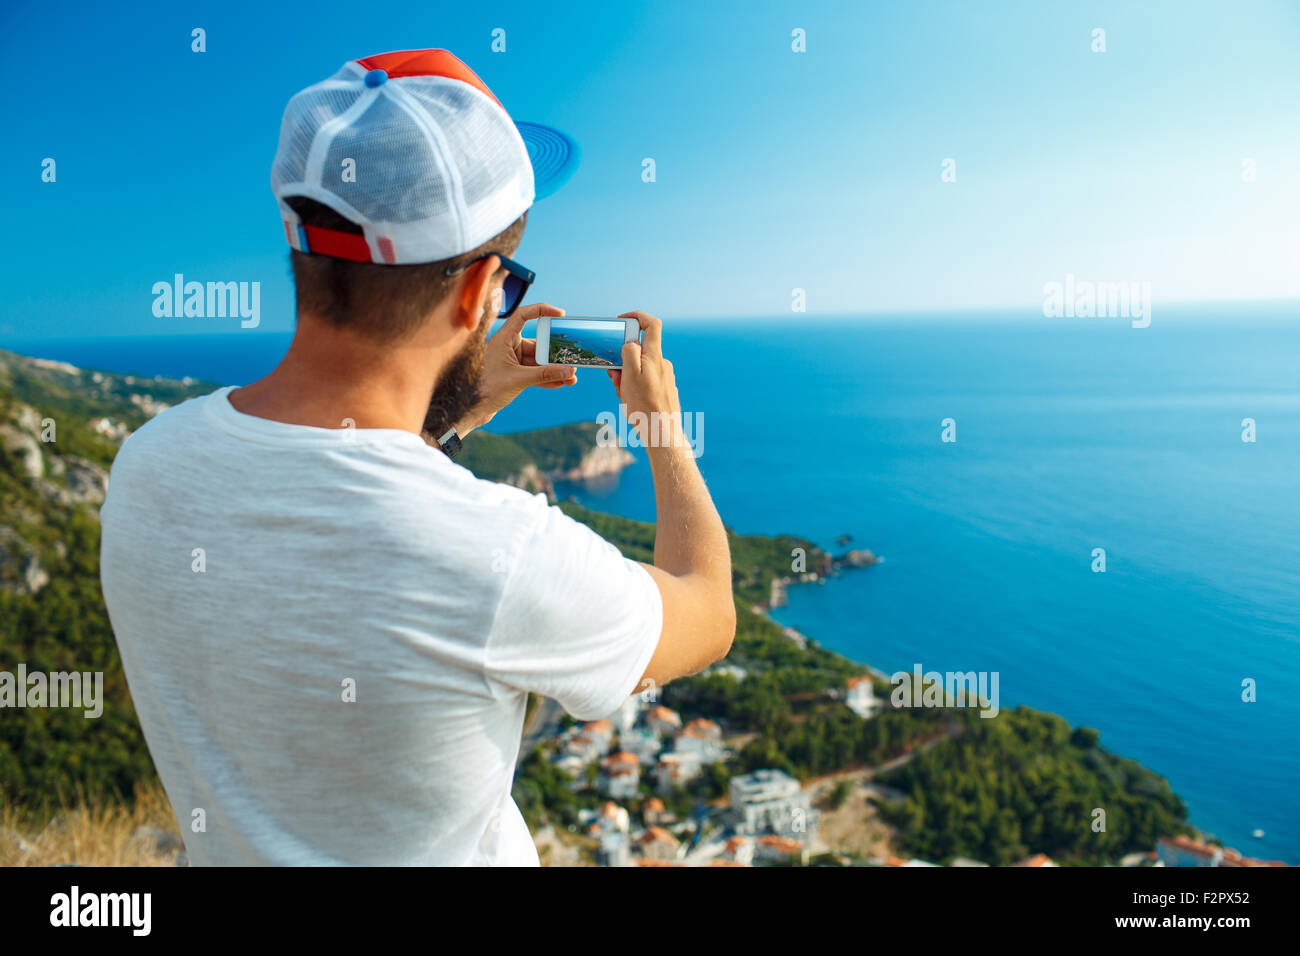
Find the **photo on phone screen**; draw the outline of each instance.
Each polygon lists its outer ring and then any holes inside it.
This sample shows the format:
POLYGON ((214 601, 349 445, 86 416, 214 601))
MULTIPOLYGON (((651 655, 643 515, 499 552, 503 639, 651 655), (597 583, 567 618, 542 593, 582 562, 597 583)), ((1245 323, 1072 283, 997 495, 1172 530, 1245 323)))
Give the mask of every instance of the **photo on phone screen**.
POLYGON ((554 364, 600 367, 621 367, 621 351, 626 335, 627 323, 621 319, 611 320, 587 319, 568 321, 562 318, 552 318, 550 324, 550 340, 548 362, 554 364))

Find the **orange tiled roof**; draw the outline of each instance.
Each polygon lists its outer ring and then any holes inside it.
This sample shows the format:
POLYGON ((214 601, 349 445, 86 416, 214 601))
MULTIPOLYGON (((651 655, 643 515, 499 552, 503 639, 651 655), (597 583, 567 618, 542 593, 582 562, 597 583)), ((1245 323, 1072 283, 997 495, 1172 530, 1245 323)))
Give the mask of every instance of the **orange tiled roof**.
POLYGON ((663 801, 657 797, 651 797, 646 802, 642 812, 662 812, 666 809, 663 801))
MULTIPOLYGON (((1159 843, 1170 845, 1183 851, 1206 858, 1213 857, 1216 847, 1181 834, 1171 838, 1160 838, 1159 843)), ((1266 867, 1288 866, 1283 861, 1265 861, 1244 856, 1238 851, 1232 848, 1222 848, 1222 865, 1226 867, 1266 867)))
POLYGON ((668 831, 657 825, 647 828, 640 841, 644 843, 653 842, 664 842, 671 843, 675 845, 678 841, 668 831))
POLYGON ((772 835, 767 835, 759 838, 760 845, 786 854, 801 852, 804 847, 798 841, 791 838, 772 835))
POLYGON ((1212 856, 1215 848, 1182 834, 1169 838, 1161 838, 1158 842, 1171 845, 1181 850, 1206 857, 1212 856))
POLYGON ((867 675, 858 675, 860 676, 849 677, 846 683, 849 688, 854 688, 864 683, 871 687, 871 678, 867 675))
POLYGON ((1043 853, 1039 853, 1017 863, 1013 866, 1034 867, 1044 867, 1051 863, 1050 857, 1043 853))
POLYGON ((1285 867, 1288 865, 1280 861, 1265 861, 1243 856, 1239 851, 1229 848, 1224 848, 1222 865, 1228 867, 1285 867))
POLYGON ((674 711, 662 705, 656 705, 647 712, 648 719, 657 719, 680 724, 680 716, 674 711))

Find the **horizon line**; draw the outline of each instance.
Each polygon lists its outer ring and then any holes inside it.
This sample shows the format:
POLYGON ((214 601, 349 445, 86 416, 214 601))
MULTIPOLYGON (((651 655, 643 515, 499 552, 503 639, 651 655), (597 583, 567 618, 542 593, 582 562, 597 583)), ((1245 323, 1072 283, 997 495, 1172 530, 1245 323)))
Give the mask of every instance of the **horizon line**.
MULTIPOLYGON (((732 313, 681 315, 671 316, 672 321, 705 322, 769 321, 786 320, 804 321, 812 319, 876 319, 912 316, 950 317, 996 313, 1033 313, 1020 318, 1042 317, 1041 306, 1018 304, 1010 305, 943 307, 930 306, 889 310, 761 313, 739 315, 732 313)), ((29 336, 0 334, 0 348, 5 341, 32 342, 145 338, 197 338, 217 336, 245 336, 249 334, 291 334, 295 330, 291 327, 251 330, 168 332, 159 331, 100 334, 35 335, 29 336)), ((1243 299, 1185 299, 1171 300, 1165 305, 1177 308, 1220 305, 1279 306, 1293 305, 1300 308, 1300 296, 1288 297, 1266 297, 1243 299)), ((1065 321, 1054 317, 1055 322, 1065 321)))

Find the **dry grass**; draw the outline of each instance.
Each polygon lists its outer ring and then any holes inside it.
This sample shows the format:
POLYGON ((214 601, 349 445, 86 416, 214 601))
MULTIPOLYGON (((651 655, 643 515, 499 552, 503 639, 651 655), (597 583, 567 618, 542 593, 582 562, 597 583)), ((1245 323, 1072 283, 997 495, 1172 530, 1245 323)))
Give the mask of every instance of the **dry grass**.
POLYGON ((160 785, 155 783, 137 788, 134 806, 128 807, 110 799, 79 799, 61 809, 44 822, 7 804, 0 806, 0 866, 47 866, 65 864, 88 866, 174 866, 181 848, 179 832, 168 801, 160 785))
POLYGON ((539 829, 534 835, 534 841, 537 848, 541 865, 545 867, 568 867, 593 865, 597 841, 588 836, 575 834, 548 825, 539 829))
POLYGON ((883 858, 889 855, 892 837, 892 830, 880 820, 876 808, 868 800, 874 792, 870 772, 858 770, 827 775, 819 778, 810 789, 812 800, 821 807, 818 837, 822 843, 838 852, 852 853, 864 858, 883 858), (838 809, 832 809, 826 804, 836 783, 842 779, 849 780, 851 787, 848 796, 838 809))

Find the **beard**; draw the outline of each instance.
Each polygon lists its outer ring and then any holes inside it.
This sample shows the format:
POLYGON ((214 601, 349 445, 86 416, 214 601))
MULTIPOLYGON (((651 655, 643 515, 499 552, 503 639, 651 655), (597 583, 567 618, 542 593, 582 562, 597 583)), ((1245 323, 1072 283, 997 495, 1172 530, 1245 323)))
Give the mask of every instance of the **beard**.
POLYGON ((423 426, 426 440, 439 438, 481 400, 480 388, 485 344, 489 322, 480 323, 480 331, 444 369, 436 382, 423 426))

